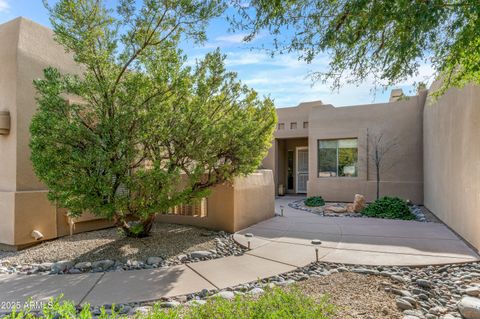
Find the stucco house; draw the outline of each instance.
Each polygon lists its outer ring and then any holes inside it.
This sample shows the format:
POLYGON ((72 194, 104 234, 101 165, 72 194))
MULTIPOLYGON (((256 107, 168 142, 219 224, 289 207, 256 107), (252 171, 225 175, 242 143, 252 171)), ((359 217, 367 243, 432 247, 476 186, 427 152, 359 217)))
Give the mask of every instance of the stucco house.
POLYGON ((382 145, 395 144, 383 158, 381 173, 381 194, 398 196, 423 205, 423 143, 422 120, 427 91, 422 91, 415 96, 398 99, 399 90, 393 90, 390 101, 386 103, 340 107, 324 104, 320 101, 303 103, 295 107, 277 109, 278 123, 272 148, 264 161, 263 166, 274 171, 277 194, 282 192, 295 194, 302 193, 309 196, 320 195, 327 200, 348 202, 353 200, 354 193, 364 194, 369 201, 375 200, 376 182, 376 172, 374 162, 375 145, 378 137, 382 134, 382 145))
MULTIPOLYGON (((374 148, 371 137, 382 135, 385 141, 395 141, 395 148, 385 156, 381 173, 381 195, 398 196, 424 205, 446 224, 479 250, 480 243, 480 149, 478 142, 480 135, 480 87, 468 86, 460 90, 452 89, 437 100, 432 99, 430 94, 435 88, 435 83, 430 89, 406 98, 397 90, 393 90, 389 103, 337 107, 317 101, 278 109, 278 125, 270 151, 263 163, 264 170, 228 185, 222 185, 207 199, 208 215, 201 212, 186 220, 182 214, 161 216, 165 221, 190 224, 234 231, 273 216, 275 193, 319 195, 330 201, 352 201, 355 193, 362 193, 370 201, 375 198, 376 172, 372 155, 374 148)), ((69 234, 69 221, 64 210, 47 201, 47 189, 35 176, 30 162, 29 137, 29 122, 36 109, 33 79, 40 77, 45 66, 54 66, 64 72, 78 72, 78 67, 69 55, 53 41, 51 30, 26 19, 18 18, 0 26, 0 247, 21 247, 36 242, 32 232, 37 229, 46 240, 69 234)), ((110 226, 108 222, 88 216, 76 222, 76 232, 110 226)))

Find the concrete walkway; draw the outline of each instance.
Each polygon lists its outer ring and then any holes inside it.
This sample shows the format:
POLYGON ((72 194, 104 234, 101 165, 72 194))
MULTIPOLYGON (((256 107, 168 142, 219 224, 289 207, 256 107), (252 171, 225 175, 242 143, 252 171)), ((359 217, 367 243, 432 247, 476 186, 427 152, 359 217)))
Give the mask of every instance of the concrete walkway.
POLYGON ((287 202, 292 199, 285 198, 277 200, 277 212, 280 212, 279 206, 284 205, 284 217, 276 217, 253 226, 234 235, 237 241, 246 246, 250 243, 251 250, 243 256, 234 256, 162 269, 70 275, 0 275, 0 302, 13 301, 24 301, 30 297, 37 301, 64 293, 64 298, 79 303, 88 303, 96 305, 148 301, 196 292, 205 289, 223 288, 252 281, 290 271, 316 260, 316 247, 320 261, 370 265, 421 265, 455 263, 477 261, 479 256, 443 224, 356 218, 323 217, 289 208, 287 202), (322 245, 312 245, 312 239, 322 240, 322 245), (245 237, 249 232, 255 237, 245 237))

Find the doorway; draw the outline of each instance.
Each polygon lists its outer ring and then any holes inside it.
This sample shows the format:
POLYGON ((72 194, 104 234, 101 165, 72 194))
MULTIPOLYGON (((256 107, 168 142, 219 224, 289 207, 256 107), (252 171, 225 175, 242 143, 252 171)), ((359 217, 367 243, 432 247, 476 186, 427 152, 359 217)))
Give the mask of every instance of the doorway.
POLYGON ((296 150, 296 193, 307 193, 308 171, 308 147, 297 147, 296 150))

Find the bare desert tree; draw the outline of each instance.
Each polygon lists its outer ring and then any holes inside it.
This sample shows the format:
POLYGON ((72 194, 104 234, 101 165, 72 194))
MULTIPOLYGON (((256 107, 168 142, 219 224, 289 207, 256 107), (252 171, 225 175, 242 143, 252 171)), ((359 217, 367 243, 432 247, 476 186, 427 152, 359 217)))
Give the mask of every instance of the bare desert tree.
POLYGON ((385 135, 384 131, 373 132, 367 131, 368 138, 369 156, 373 162, 375 166, 376 174, 376 199, 379 199, 380 195, 380 188, 381 174, 394 166, 396 162, 388 158, 391 153, 393 153, 397 150, 399 145, 396 137, 391 138, 385 135))

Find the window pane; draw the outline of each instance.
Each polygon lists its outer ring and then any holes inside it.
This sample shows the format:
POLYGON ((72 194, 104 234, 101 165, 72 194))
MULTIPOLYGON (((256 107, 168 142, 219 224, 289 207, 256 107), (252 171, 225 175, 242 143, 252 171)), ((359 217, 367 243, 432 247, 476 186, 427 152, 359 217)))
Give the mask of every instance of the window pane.
POLYGON ((320 143, 319 147, 322 148, 332 148, 336 149, 338 144, 338 141, 336 140, 321 140, 320 143))
POLYGON ((345 140, 338 140, 339 148, 357 148, 357 139, 343 139, 345 140))
POLYGON ((342 147, 344 148, 339 148, 338 153, 338 172, 339 176, 353 177, 357 177, 357 159, 358 153, 356 147, 346 148, 348 147, 342 147))
POLYGON ((318 152, 318 171, 319 169, 318 176, 321 177, 332 177, 337 176, 337 148, 320 148, 318 152))

